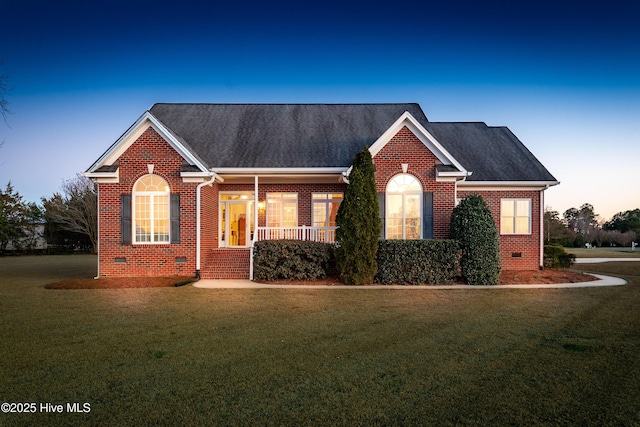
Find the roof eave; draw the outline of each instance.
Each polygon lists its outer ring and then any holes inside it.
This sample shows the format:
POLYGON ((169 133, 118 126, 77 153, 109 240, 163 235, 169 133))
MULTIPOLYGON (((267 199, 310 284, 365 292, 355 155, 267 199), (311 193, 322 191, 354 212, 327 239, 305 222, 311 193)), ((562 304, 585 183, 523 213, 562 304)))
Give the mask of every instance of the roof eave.
POLYGON ((465 180, 458 183, 459 188, 472 189, 479 191, 484 189, 493 191, 501 189, 512 190, 519 189, 519 188, 531 190, 543 190, 553 186, 559 185, 560 181, 483 181, 469 181, 465 180))
POLYGON ((113 164, 132 143, 136 140, 139 135, 149 127, 152 127, 166 141, 190 164, 194 165, 203 172, 207 172, 207 167, 200 160, 175 137, 170 130, 148 111, 140 116, 136 122, 107 149, 87 170, 85 173, 93 174, 96 170, 105 165, 113 164))

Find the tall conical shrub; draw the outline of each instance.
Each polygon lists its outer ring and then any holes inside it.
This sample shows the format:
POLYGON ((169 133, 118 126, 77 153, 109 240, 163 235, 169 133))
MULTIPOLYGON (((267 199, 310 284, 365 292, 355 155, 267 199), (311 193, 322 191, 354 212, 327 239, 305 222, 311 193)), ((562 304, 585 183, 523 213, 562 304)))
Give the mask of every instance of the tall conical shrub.
POLYGON ((451 217, 450 228, 450 238, 458 240, 462 251, 460 262, 463 278, 471 285, 493 285, 498 284, 501 267, 501 262, 498 231, 491 212, 489 208, 482 197, 476 194, 472 194, 461 201, 454 209, 451 217))
POLYGON ((336 239, 338 246, 336 250, 336 261, 341 281, 346 284, 354 284, 359 285, 373 283, 374 277, 377 271, 376 255, 382 224, 379 216, 379 210, 375 182, 375 172, 371 154, 366 146, 362 151, 355 156, 349 178, 349 183, 343 200, 338 211, 336 220, 338 228, 336 232, 336 239))

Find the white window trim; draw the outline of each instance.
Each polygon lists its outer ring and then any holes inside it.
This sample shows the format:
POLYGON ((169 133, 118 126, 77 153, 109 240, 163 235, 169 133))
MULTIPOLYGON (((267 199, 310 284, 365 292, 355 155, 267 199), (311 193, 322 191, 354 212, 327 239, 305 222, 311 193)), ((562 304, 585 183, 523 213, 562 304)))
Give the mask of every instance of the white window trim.
POLYGON ((500 198, 500 235, 512 236, 515 235, 532 235, 532 198, 500 198), (524 215, 518 215, 517 206, 518 201, 528 201, 528 231, 524 233, 517 232, 517 217, 524 217, 524 215), (512 218, 513 222, 513 229, 514 231, 510 233, 502 231, 502 222, 505 218, 502 214, 502 203, 507 201, 513 203, 514 216, 508 218, 512 218))
POLYGON ((293 227, 297 227, 299 222, 298 207, 299 200, 298 193, 294 192, 270 192, 266 194, 266 203, 265 207, 266 211, 266 221, 267 227, 274 228, 288 228, 284 226, 284 202, 286 201, 293 202, 294 198, 293 197, 289 198, 281 197, 277 198, 281 201, 279 209, 280 209, 280 225, 276 226, 270 226, 270 219, 269 198, 276 198, 272 196, 275 194, 288 195, 295 194, 295 204, 296 222, 293 227))
POLYGON ((423 217, 423 203, 424 205, 423 194, 424 189, 421 182, 417 177, 409 173, 403 173, 396 175, 389 180, 385 189, 385 239, 388 239, 388 228, 390 219, 388 209, 389 209, 388 196, 389 194, 394 195, 402 195, 402 236, 400 240, 407 240, 406 235, 406 209, 405 205, 406 199, 406 195, 419 195, 419 216, 420 234, 418 238, 422 239, 424 234, 423 225, 424 218, 423 217), (388 188, 393 180, 404 175, 410 176, 415 179, 420 187, 420 189, 415 191, 401 192, 389 192, 388 188))
MULTIPOLYGON (((171 192, 157 191, 134 191, 132 193, 131 209, 132 229, 132 244, 137 245, 166 245, 171 243, 171 192), (136 232, 137 217, 136 211, 137 196, 150 196, 150 241, 137 241, 138 236, 136 232), (154 227, 155 223, 154 204, 154 200, 156 196, 167 196, 167 211, 168 215, 167 219, 169 228, 168 231, 168 239, 165 241, 155 241, 154 227)), ((139 178, 134 184, 133 188, 134 190, 140 180, 149 175, 154 175, 156 174, 148 174, 139 178)), ((168 185, 167 181, 163 177, 156 175, 163 180, 168 185)))
POLYGON ((344 199, 344 193, 338 192, 313 192, 312 195, 312 216, 311 220, 312 226, 317 227, 314 225, 315 219, 315 208, 314 210, 315 204, 320 204, 324 205, 325 209, 325 226, 319 226, 318 228, 329 230, 332 226, 329 225, 329 214, 328 205, 335 203, 341 204, 344 199), (341 194, 342 197, 339 199, 329 198, 328 196, 333 194, 341 194), (313 197, 319 195, 324 195, 328 197, 325 198, 317 198, 313 197))

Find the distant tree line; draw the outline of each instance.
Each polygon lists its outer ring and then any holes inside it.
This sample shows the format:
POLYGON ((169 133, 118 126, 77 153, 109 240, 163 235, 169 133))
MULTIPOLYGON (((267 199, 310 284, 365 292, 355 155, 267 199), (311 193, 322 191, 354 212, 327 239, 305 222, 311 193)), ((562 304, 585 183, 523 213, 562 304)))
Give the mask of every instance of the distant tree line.
POLYGON ((97 196, 93 181, 77 174, 76 178, 65 181, 59 191, 49 198, 42 197, 40 204, 33 202, 26 202, 10 182, 0 192, 0 255, 9 251, 26 253, 43 252, 50 253, 95 252, 97 247, 97 196))
POLYGON ((567 247, 583 247, 588 244, 594 246, 629 246, 640 237, 640 209, 629 210, 615 214, 611 220, 606 222, 597 220, 599 216, 595 212, 592 204, 586 203, 578 208, 571 208, 565 211, 561 218, 558 212, 546 207, 544 214, 545 244, 557 244, 567 247))

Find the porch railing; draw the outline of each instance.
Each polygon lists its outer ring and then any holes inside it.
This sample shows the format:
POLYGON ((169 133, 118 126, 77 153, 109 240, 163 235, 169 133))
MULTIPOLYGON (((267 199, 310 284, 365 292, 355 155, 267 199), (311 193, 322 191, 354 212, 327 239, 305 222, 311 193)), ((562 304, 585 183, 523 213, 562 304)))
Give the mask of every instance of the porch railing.
POLYGON ((254 245, 257 241, 270 240, 280 240, 284 239, 291 240, 300 240, 321 242, 330 243, 335 243, 335 235, 337 227, 316 227, 303 225, 298 227, 258 227, 253 234, 253 238, 250 250, 250 279, 253 280, 253 261, 254 245))
POLYGON ((258 227, 254 236, 254 242, 265 240, 280 240, 284 239, 295 240, 305 240, 331 243, 335 242, 335 232, 337 227, 315 227, 302 225, 298 227, 258 227))

